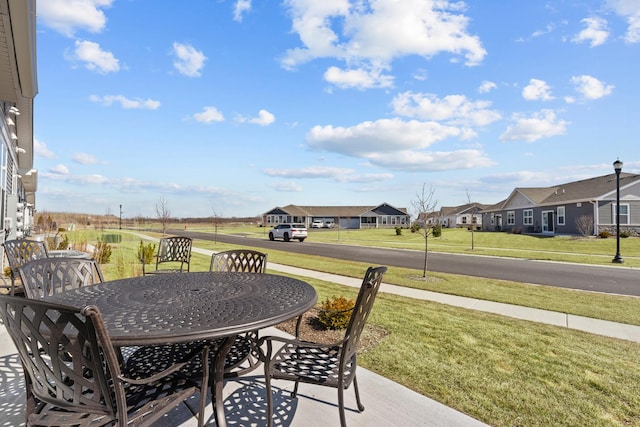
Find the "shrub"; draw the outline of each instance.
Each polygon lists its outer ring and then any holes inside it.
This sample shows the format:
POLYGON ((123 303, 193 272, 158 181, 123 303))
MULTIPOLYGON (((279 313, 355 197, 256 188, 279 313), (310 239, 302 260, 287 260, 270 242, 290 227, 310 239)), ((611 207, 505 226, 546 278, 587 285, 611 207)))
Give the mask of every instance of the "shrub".
POLYGON ((395 232, 398 236, 402 235, 402 228, 398 226, 395 227, 395 232))
POLYGON ((631 232, 627 230, 623 230, 625 231, 620 231, 620 234, 619 234, 621 238, 627 238, 631 236, 631 232))
POLYGON ((605 230, 598 233, 598 237, 603 238, 609 238, 611 235, 611 233, 605 230))
POLYGON ((340 329, 344 329, 347 327, 351 314, 351 310, 355 304, 355 300, 342 297, 337 297, 335 296, 330 299, 327 299, 321 303, 318 319, 320 323, 324 328, 333 330, 340 329))
POLYGON ((148 243, 146 246, 141 239, 137 255, 141 263, 146 264, 152 264, 153 260, 156 250, 156 245, 153 243, 148 243))
POLYGON ((439 224, 437 224, 432 227, 432 233, 433 237, 440 237, 442 234, 442 226, 439 224))
POLYGON ((95 247, 93 257, 98 264, 105 264, 109 263, 112 253, 112 249, 110 245, 105 242, 99 240, 95 247))
POLYGON ((415 223, 413 223, 410 228, 411 233, 413 233, 418 232, 421 228, 421 226, 419 224, 415 223))

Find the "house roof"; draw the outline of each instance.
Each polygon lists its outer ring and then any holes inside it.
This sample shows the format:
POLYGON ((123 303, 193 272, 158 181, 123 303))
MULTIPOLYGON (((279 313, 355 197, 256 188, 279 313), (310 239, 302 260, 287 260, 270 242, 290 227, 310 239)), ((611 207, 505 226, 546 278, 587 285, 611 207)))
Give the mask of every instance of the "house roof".
MULTIPOLYGON (((533 205, 540 206, 547 206, 565 203, 582 202, 605 199, 612 196, 616 190, 616 173, 571 182, 549 187, 515 188, 507 199, 492 206, 488 207, 485 211, 498 211, 508 208, 510 201, 514 199, 518 194, 526 198, 531 201, 533 205)), ((620 175, 620 184, 621 188, 632 185, 640 184, 640 175, 622 172, 620 175)))
POLYGON ((265 215, 274 214, 287 214, 293 216, 320 217, 351 217, 366 216, 389 215, 408 215, 406 208, 396 208, 384 202, 383 204, 375 206, 307 206, 289 205, 282 207, 277 207, 267 212, 265 215))
POLYGON ((478 213, 490 206, 489 205, 473 202, 462 205, 453 207, 442 207, 440 210, 440 216, 447 216, 460 215, 465 213, 473 209, 477 209, 477 213, 478 213))

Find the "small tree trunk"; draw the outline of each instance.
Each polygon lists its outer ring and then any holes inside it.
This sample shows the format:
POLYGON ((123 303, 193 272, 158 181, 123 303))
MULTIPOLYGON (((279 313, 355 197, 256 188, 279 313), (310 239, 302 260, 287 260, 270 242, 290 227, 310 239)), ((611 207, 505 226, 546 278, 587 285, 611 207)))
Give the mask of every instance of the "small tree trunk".
POLYGON ((427 273, 428 261, 428 235, 426 235, 425 238, 424 264, 423 269, 423 278, 426 278, 427 273))

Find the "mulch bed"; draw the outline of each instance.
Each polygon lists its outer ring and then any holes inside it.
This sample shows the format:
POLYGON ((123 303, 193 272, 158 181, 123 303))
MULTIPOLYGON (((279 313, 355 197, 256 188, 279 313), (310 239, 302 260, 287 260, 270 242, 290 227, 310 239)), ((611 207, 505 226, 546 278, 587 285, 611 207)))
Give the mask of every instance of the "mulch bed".
MULTIPOLYGON (((339 341, 344 338, 345 330, 333 330, 323 328, 318 320, 316 308, 311 310, 303 314, 303 319, 300 328, 300 338, 304 340, 320 343, 330 343, 339 341)), ((359 354, 366 352, 376 346, 388 333, 386 330, 380 327, 367 323, 362 333, 360 347, 358 351, 359 354)), ((295 329, 297 318, 294 318, 275 326, 283 331, 295 336, 295 329)))

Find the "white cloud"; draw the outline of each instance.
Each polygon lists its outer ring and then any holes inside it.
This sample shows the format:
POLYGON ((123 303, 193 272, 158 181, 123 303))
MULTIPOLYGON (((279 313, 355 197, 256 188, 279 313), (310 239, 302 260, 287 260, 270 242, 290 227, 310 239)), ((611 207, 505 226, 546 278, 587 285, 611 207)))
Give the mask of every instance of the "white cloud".
POLYGON ((237 0, 234 6, 233 17, 234 21, 241 22, 243 18, 243 14, 250 11, 252 4, 251 0, 237 0))
POLYGON ((75 49, 72 53, 66 52, 65 57, 69 60, 83 62, 86 68, 92 71, 96 71, 104 74, 112 72, 116 72, 120 70, 119 60, 110 52, 102 50, 99 44, 97 43, 84 40, 75 40, 75 49))
POLYGON ((182 74, 189 77, 197 77, 201 76, 204 64, 207 59, 203 52, 197 50, 191 45, 174 42, 173 45, 173 53, 176 58, 173 63, 174 67, 182 74))
POLYGON ((54 158, 55 156, 53 152, 47 148, 46 144, 36 139, 34 139, 34 152, 38 155, 45 158, 54 158))
POLYGON ((444 126, 434 122, 406 121, 397 118, 378 120, 374 122, 364 122, 351 127, 314 126, 305 137, 310 148, 332 152, 343 155, 365 159, 370 164, 400 170, 424 171, 488 166, 494 163, 479 150, 455 150, 447 152, 432 152, 425 150, 436 143, 452 137, 465 137, 465 131, 454 127, 444 126), (444 165, 440 163, 446 161, 444 165))
POLYGON ((73 155, 72 160, 77 163, 85 165, 91 165, 96 164, 99 162, 98 161, 94 156, 87 153, 78 152, 73 155))
POLYGON ((336 178, 347 174, 351 174, 355 172, 353 169, 347 168, 313 166, 311 167, 292 169, 271 169, 269 168, 262 170, 267 176, 285 178, 309 179, 312 178, 336 178))
POLYGON ((575 86, 577 91, 586 99, 598 99, 611 94, 615 86, 611 85, 607 85, 594 77, 587 75, 583 75, 579 76, 572 76, 571 81, 575 86))
POLYGON ((565 134, 567 126, 569 122, 558 119, 553 111, 546 109, 527 117, 521 114, 514 114, 512 118, 514 124, 508 127, 506 131, 500 136, 500 141, 520 141, 533 142, 539 139, 565 134))
POLYGON ((300 192, 304 190, 301 186, 294 182, 286 181, 288 182, 280 182, 269 184, 270 187, 277 191, 282 192, 300 192))
POLYGON ((57 175, 67 175, 69 174, 69 170, 66 166, 62 164, 57 164, 59 165, 56 165, 50 169, 50 172, 57 175))
POLYGON ((37 7, 38 18, 43 24, 68 37, 72 37, 78 29, 83 29, 93 33, 99 33, 105 28, 106 22, 106 17, 101 9, 110 7, 114 0, 46 0, 38 2, 37 7))
POLYGON ((381 70, 368 70, 363 68, 355 69, 343 70, 337 67, 333 66, 328 68, 324 75, 326 81, 340 88, 355 88, 359 89, 378 88, 393 87, 393 76, 381 74, 381 70))
POLYGON ((161 103, 156 100, 148 99, 144 100, 139 98, 133 99, 129 99, 122 95, 109 95, 101 97, 92 94, 89 99, 93 102, 100 103, 106 106, 110 106, 115 103, 119 103, 123 109, 143 109, 154 110, 160 107, 161 103))
POLYGON ((428 171, 442 171, 447 170, 470 169, 492 166, 496 164, 480 150, 470 149, 468 150, 457 150, 446 152, 426 152, 404 151, 393 153, 376 153, 368 157, 370 162, 376 165, 393 169, 405 172, 428 171))
POLYGON ((528 85, 523 88, 522 95, 524 99, 529 101, 534 100, 539 100, 548 101, 554 99, 551 93, 551 89, 545 81, 537 79, 530 79, 529 85, 528 85))
MULTIPOLYGON (((380 0, 373 2, 352 4, 344 0, 319 1, 313 0, 287 0, 285 4, 292 19, 292 31, 299 35, 302 46, 287 51, 281 60, 282 67, 293 70, 298 66, 318 58, 333 58, 347 64, 347 70, 387 70, 394 59, 406 56, 417 55, 429 58, 441 53, 450 53, 456 61, 462 56, 468 66, 480 64, 487 53, 478 37, 467 33, 468 18, 461 13, 463 3, 435 2, 426 2, 422 0, 380 0)), ((354 80, 354 75, 339 73, 334 70, 327 73, 337 82, 344 83, 354 80)))
POLYGON ((478 126, 485 126, 502 118, 498 112, 488 109, 492 104, 488 101, 471 101, 463 95, 450 95, 440 98, 433 94, 415 93, 408 91, 395 96, 392 102, 395 113, 403 116, 428 120, 442 121, 448 124, 462 124, 478 126))
POLYGON ((581 21, 586 27, 571 40, 576 43, 590 42, 590 47, 595 47, 604 44, 609 36, 609 32, 607 26, 607 22, 604 18, 597 17, 586 18, 581 21))
POLYGON ((203 112, 194 114, 194 119, 199 122, 204 123, 220 122, 224 121, 224 117, 222 113, 215 107, 211 106, 207 106, 203 108, 203 112))
POLYGON ((461 131, 454 127, 444 126, 434 122, 423 122, 414 120, 406 121, 396 118, 363 122, 351 127, 335 127, 330 125, 313 127, 307 134, 306 139, 310 147, 314 149, 334 152, 350 156, 367 158, 373 153, 388 153, 401 150, 426 148, 435 143, 444 139, 461 135, 461 131))
POLYGON ((624 38, 627 43, 640 43, 640 2, 637 0, 607 0, 607 4, 618 15, 626 19, 628 26, 624 38))
POLYGON ((263 172, 266 176, 293 179, 330 179, 337 182, 344 183, 366 183, 377 182, 392 179, 394 175, 389 173, 371 174, 356 174, 354 169, 348 168, 327 167, 317 166, 294 169, 264 169, 263 172))
POLYGON ((483 81, 478 89, 479 94, 480 93, 487 93, 497 88, 497 87, 496 83, 489 81, 483 81))
POLYGON ((247 118, 240 116, 237 117, 237 121, 242 122, 247 122, 258 125, 263 126, 267 126, 275 122, 275 116, 270 112, 266 110, 260 109, 258 117, 251 118, 247 118))

